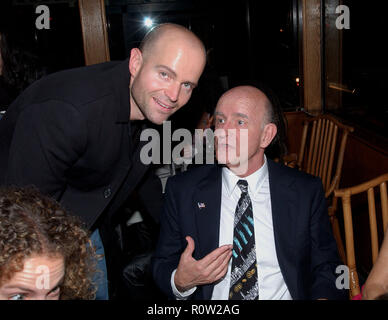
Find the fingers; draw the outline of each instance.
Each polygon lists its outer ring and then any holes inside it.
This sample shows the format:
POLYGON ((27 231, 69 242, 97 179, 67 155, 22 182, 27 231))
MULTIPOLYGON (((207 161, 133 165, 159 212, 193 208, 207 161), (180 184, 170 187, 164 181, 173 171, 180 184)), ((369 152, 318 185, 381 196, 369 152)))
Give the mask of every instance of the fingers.
POLYGON ((187 243, 188 243, 186 248, 183 253, 186 255, 191 256, 192 256, 193 253, 195 249, 195 243, 193 239, 189 236, 187 236, 186 239, 187 243))
MULTIPOLYGON (((230 250, 229 250, 223 253, 219 256, 210 264, 201 266, 202 284, 212 283, 218 280, 225 275, 228 269, 228 265, 232 254, 230 250)), ((204 261, 198 261, 201 263, 204 261)))
POLYGON ((202 280, 206 283, 211 283, 215 281, 225 274, 227 270, 228 264, 232 253, 231 248, 233 247, 229 245, 225 245, 216 249, 202 259, 198 261, 197 269, 201 275, 202 280))
POLYGON ((186 238, 187 242, 187 246, 182 255, 178 265, 174 280, 178 290, 183 291, 178 288, 190 288, 194 286, 206 284, 214 282, 221 278, 227 271, 232 252, 233 245, 224 245, 214 250, 202 259, 197 261, 192 256, 195 246, 194 240, 188 236, 186 238))
POLYGON ((229 263, 232 256, 232 252, 229 252, 226 256, 222 262, 214 272, 215 278, 214 282, 215 281, 217 281, 223 277, 227 272, 229 263))
POLYGON ((212 272, 220 266, 225 259, 231 252, 231 250, 226 250, 211 262, 208 265, 207 263, 208 270, 211 270, 212 272))
POLYGON ((203 258, 202 261, 205 265, 209 265, 215 260, 227 252, 231 251, 233 247, 232 245, 223 245, 214 250, 203 258))
POLYGON ((207 269, 210 274, 213 278, 219 275, 225 268, 227 269, 228 264, 232 253, 231 250, 227 250, 219 256, 212 262, 207 266, 207 269))

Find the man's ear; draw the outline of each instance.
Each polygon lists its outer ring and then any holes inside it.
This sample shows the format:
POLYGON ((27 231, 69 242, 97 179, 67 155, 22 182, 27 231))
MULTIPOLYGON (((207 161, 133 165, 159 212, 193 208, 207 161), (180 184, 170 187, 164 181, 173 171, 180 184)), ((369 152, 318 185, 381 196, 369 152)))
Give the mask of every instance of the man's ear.
POLYGON ((266 148, 268 147, 276 135, 277 133, 277 128, 275 124, 273 123, 268 123, 270 124, 266 124, 263 130, 260 147, 265 149, 266 148))
POLYGON ((129 69, 131 76, 135 77, 139 71, 141 67, 143 62, 143 58, 142 53, 139 48, 133 48, 131 51, 131 52, 129 60, 129 69))

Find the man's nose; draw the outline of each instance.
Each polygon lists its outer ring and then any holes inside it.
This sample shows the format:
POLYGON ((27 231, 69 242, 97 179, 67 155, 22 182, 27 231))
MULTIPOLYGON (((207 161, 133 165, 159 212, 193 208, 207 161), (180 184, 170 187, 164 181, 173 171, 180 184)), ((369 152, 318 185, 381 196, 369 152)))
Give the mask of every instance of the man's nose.
POLYGON ((166 96, 168 97, 171 102, 175 102, 178 101, 179 96, 181 87, 179 83, 172 83, 165 91, 166 96))
POLYGON ((222 127, 220 127, 216 128, 216 129, 214 133, 215 137, 221 141, 225 140, 227 137, 227 131, 223 125, 222 127))
POLYGON ((226 132, 226 135, 229 128, 230 129, 232 128, 232 124, 231 121, 230 121, 227 119, 225 119, 223 124, 222 125, 222 130, 223 128, 226 132))

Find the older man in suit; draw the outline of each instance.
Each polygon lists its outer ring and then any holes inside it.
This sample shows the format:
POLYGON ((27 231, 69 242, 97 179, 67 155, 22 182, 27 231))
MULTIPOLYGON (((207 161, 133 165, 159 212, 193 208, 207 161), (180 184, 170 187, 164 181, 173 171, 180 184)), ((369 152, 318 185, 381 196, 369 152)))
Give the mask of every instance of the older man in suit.
POLYGON ((153 260, 153 274, 158 286, 172 299, 340 299, 346 297, 346 292, 336 288, 336 267, 341 264, 329 223, 322 185, 319 179, 267 159, 264 152, 277 133, 273 106, 262 91, 250 86, 241 86, 229 90, 220 99, 215 110, 216 145, 217 165, 205 165, 169 179, 166 190, 159 242, 153 260))
MULTIPOLYGON (((110 232, 109 219, 124 203, 130 194, 136 189, 146 205, 153 202, 149 200, 150 193, 157 200, 158 192, 148 192, 146 173, 149 167, 140 162, 141 143, 139 137, 145 119, 156 124, 160 124, 187 103, 205 66, 206 54, 203 44, 192 32, 181 26, 173 24, 161 24, 148 33, 139 48, 131 49, 130 58, 122 62, 111 62, 55 73, 36 82, 24 91, 10 107, 0 122, 0 185, 35 185, 40 191, 53 197, 71 212, 81 217, 91 230, 103 227, 104 244, 109 243, 110 232)), ((96 231, 92 236, 98 244, 100 236, 96 231)))

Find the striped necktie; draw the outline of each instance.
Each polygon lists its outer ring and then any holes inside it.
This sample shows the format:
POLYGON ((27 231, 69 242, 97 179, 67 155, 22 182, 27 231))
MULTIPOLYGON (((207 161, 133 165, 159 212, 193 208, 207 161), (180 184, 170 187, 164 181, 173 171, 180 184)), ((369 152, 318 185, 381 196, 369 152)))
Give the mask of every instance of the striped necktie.
POLYGON ((255 242, 254 224, 252 204, 248 191, 248 184, 246 180, 240 180, 236 183, 242 193, 237 205, 235 213, 234 221, 233 252, 231 278, 229 296, 229 300, 254 300, 258 299, 259 293, 259 289, 257 273, 257 268, 255 242))

